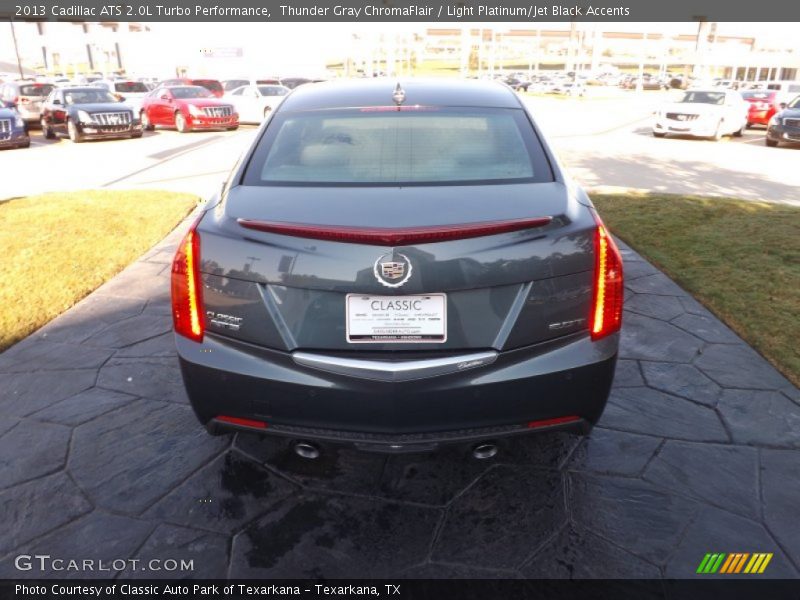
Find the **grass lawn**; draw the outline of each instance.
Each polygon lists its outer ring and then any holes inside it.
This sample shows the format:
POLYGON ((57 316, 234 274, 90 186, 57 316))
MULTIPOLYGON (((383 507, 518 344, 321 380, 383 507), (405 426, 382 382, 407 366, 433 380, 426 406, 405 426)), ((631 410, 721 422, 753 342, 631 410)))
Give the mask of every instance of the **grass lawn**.
POLYGON ((691 293, 762 354, 795 384, 800 385, 800 208, 775 204, 723 198, 704 198, 663 194, 592 194, 592 198, 611 230, 691 293))
POLYGON ((54 193, 0 201, 0 248, 2 252, 0 263, 0 307, 0 352, 22 339, 67 309, 123 269, 159 241, 181 221, 197 204, 197 197, 186 194, 155 191, 89 191, 69 193, 54 193))

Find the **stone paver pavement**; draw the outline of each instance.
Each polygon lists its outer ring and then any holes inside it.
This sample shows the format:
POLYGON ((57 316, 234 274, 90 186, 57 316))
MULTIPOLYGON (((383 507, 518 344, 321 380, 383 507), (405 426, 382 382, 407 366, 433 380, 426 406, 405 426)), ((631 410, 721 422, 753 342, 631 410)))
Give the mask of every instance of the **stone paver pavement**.
MULTIPOLYGON (((691 577, 705 552, 774 552, 765 576, 798 578, 800 560, 800 392, 694 299, 623 244, 627 273, 626 308, 619 365, 607 411, 589 438, 554 433, 506 442, 493 462, 472 460, 463 448, 446 448, 437 454, 386 456, 335 448, 314 462, 297 458, 284 441, 245 434, 213 438, 196 423, 183 391, 172 339, 168 296, 169 262, 180 232, 176 231, 132 266, 62 316, 0 356, 0 577, 98 575, 94 573, 16 571, 16 555, 42 553, 66 559, 194 559, 195 570, 180 577, 691 577)), ((122 576, 152 576, 160 573, 125 571, 122 576)))

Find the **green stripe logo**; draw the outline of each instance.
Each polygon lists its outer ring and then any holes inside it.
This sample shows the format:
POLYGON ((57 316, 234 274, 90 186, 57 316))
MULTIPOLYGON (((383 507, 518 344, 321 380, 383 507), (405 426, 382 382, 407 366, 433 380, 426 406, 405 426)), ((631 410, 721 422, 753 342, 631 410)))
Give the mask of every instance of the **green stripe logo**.
POLYGON ((696 571, 697 574, 737 574, 741 573, 748 574, 760 574, 764 572, 767 566, 773 557, 773 553, 755 553, 751 555, 750 553, 709 553, 705 554, 696 571))
POLYGON ((701 562, 696 572, 699 574, 712 574, 717 572, 727 554, 723 553, 707 553, 701 562))

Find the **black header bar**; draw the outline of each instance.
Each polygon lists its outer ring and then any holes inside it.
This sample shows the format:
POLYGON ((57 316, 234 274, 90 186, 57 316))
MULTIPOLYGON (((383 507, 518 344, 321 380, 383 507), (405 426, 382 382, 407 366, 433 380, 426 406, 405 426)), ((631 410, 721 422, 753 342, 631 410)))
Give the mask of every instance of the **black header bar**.
POLYGON ((528 27, 536 23, 564 21, 597 22, 680 22, 703 21, 730 22, 800 22, 800 2, 781 0, 760 0, 756 3, 734 0, 601 0, 595 2, 560 0, 551 1, 535 0, 454 0, 449 2, 432 0, 340 0, 331 2, 300 0, 148 0, 116 2, 112 0, 0 0, 0 19, 31 20, 173 22, 360 22, 490 23, 495 22, 523 24, 528 27))
POLYGON ((0 600, 82 600, 86 599, 115 600, 225 600, 262 598, 272 600, 525 600, 531 599, 562 600, 692 600, 713 599, 737 600, 745 599, 797 600, 798 580, 746 579, 742 576, 725 579, 704 579, 700 577, 683 580, 445 580, 400 579, 390 580, 151 580, 109 580, 93 579, 47 580, 0 580, 0 600))

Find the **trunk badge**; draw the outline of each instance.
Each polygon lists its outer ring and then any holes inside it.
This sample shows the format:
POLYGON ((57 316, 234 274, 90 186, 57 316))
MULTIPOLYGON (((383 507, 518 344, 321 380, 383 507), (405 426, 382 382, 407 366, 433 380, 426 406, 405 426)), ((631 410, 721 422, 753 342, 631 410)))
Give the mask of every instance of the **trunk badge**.
POLYGON ((412 273, 412 266, 408 257, 402 254, 393 252, 382 255, 375 262, 373 272, 378 282, 387 287, 394 288, 402 286, 410 277, 412 273))

